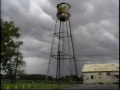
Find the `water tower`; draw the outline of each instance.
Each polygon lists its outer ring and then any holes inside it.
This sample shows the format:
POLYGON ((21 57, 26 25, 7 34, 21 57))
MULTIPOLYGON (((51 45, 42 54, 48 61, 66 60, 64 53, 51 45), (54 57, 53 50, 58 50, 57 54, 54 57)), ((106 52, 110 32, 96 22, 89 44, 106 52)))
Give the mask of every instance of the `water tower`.
POLYGON ((65 73, 62 73, 62 70, 66 69, 64 68, 68 66, 70 67, 68 68, 67 68, 66 72, 70 71, 69 72, 69 78, 70 82, 72 79, 72 75, 76 76, 76 81, 77 79, 77 69, 75 55, 73 43, 73 39, 71 30, 70 17, 69 8, 70 10, 70 5, 66 3, 61 3, 57 5, 57 9, 56 20, 54 32, 52 43, 51 51, 50 56, 48 67, 46 80, 48 80, 49 72, 50 74, 50 69, 54 68, 55 69, 57 70, 52 73, 55 73, 56 77, 56 81, 58 82, 60 81, 62 76, 65 73), (50 66, 52 62, 52 61, 56 61, 56 64, 52 65, 52 68, 50 68, 50 66), (64 65, 64 63, 66 63, 65 67, 64 65))

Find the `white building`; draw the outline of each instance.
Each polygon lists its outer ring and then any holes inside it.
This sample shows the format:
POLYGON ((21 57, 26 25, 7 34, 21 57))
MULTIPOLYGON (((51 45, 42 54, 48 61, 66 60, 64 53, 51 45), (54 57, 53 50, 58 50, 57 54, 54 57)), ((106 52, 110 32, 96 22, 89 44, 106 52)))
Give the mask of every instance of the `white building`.
POLYGON ((86 64, 84 65, 82 70, 83 76, 83 84, 106 84, 119 83, 119 64, 115 63, 111 64, 86 64))

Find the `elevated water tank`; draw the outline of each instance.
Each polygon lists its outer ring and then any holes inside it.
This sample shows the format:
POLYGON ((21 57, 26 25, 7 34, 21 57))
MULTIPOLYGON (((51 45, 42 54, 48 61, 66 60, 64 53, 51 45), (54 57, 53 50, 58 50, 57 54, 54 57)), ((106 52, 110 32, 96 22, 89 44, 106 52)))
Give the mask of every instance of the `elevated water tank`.
POLYGON ((58 19, 61 21, 65 21, 69 19, 70 15, 69 11, 70 7, 70 5, 66 3, 61 3, 57 5, 57 10, 58 8, 57 15, 58 19))

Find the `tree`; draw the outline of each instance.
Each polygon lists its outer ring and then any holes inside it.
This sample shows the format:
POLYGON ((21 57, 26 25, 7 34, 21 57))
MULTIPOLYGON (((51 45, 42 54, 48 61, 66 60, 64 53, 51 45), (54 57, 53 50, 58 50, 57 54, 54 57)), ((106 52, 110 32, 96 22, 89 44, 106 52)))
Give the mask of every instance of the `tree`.
POLYGON ((25 65, 25 60, 24 62, 23 57, 22 55, 19 51, 19 47, 23 44, 23 42, 15 40, 16 39, 18 39, 20 37, 19 28, 15 26, 13 22, 11 20, 10 22, 6 21, 4 23, 1 19, 1 70, 7 73, 7 75, 9 75, 11 79, 11 83, 15 83, 16 73, 17 75, 17 71, 18 67, 19 69, 23 66, 25 65))
POLYGON ((21 76, 22 75, 26 75, 25 71, 24 73, 25 70, 17 70, 17 75, 21 76))

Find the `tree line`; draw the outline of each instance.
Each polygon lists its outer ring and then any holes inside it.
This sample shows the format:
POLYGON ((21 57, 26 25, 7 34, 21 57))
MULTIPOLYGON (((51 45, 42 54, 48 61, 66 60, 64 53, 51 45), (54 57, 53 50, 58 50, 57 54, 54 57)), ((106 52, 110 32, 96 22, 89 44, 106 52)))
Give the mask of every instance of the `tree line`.
MULTIPOLYGON (((22 74, 20 75, 19 73, 19 76, 18 80, 35 80, 33 81, 37 80, 40 80, 45 81, 46 79, 46 75, 38 74, 22 74)), ((70 76, 68 75, 61 77, 61 80, 64 81, 69 81, 70 80, 70 76)), ((57 78, 51 77, 53 76, 48 76, 48 81, 55 81, 56 79, 57 78)), ((11 78, 7 75, 2 75, 2 79, 9 79, 11 78)), ((76 81, 76 75, 72 75, 71 77, 73 81, 76 81)), ((83 81, 83 76, 79 77, 78 78, 79 81, 83 81)))

